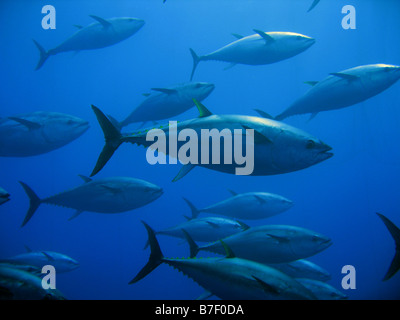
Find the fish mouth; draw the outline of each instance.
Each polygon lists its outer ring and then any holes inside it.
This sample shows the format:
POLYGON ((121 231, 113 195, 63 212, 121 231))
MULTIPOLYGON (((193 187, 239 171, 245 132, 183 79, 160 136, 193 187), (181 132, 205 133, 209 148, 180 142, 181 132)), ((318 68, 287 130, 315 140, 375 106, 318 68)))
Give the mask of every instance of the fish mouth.
POLYGON ((157 196, 161 196, 164 192, 162 188, 158 189, 157 189, 153 191, 152 190, 152 194, 157 196))
POLYGON ((321 242, 321 243, 324 247, 325 249, 331 246, 333 243, 331 239, 327 239, 321 242))
POLYGON ((0 195, 0 203, 4 203, 10 200, 10 194, 7 193, 7 194, 0 195))
POLYGON ((331 152, 328 152, 332 150, 332 147, 329 146, 325 144, 323 144, 324 148, 317 154, 320 161, 322 161, 326 160, 330 158, 335 154, 331 152))

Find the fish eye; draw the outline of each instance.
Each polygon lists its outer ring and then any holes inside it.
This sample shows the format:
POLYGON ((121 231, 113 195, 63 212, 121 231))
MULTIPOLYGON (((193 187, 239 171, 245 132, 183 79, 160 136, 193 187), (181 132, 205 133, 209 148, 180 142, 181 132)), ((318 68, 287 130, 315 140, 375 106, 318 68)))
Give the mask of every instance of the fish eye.
POLYGON ((306 146, 307 149, 313 149, 315 146, 315 142, 312 140, 308 140, 306 146))

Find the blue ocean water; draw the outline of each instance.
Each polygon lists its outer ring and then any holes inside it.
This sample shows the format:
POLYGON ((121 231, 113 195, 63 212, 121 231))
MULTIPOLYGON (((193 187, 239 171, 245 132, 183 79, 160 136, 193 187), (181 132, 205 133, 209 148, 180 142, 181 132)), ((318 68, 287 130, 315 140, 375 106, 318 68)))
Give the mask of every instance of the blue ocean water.
MULTIPOLYGON (((43 198, 81 184, 78 174, 89 175, 103 146, 103 135, 90 106, 95 105, 118 119, 125 117, 145 98, 141 95, 154 87, 164 87, 188 81, 192 66, 191 47, 199 54, 208 53, 233 41, 232 33, 251 35, 254 29, 297 32, 315 38, 316 42, 311 48, 292 58, 273 64, 261 66, 238 65, 224 72, 227 63, 210 61, 199 63, 194 80, 215 83, 215 91, 202 103, 215 114, 255 114, 254 108, 262 109, 273 115, 280 113, 309 88, 304 81, 321 80, 330 73, 361 65, 375 63, 400 64, 400 4, 397 0, 322 1, 310 12, 306 13, 312 1, 268 0, 170 0, 100 1, 0 1, 1 40, 0 67, 3 80, 0 91, 1 117, 41 110, 72 114, 90 122, 90 129, 75 141, 50 153, 24 158, 0 158, 0 185, 11 194, 11 200, 0 207, 0 258, 23 253, 25 244, 35 250, 50 250, 65 253, 80 262, 80 267, 72 272, 57 275, 57 288, 69 299, 194 299, 204 291, 195 282, 168 266, 162 265, 141 281, 133 285, 127 285, 148 260, 149 250, 143 250, 147 237, 141 219, 157 230, 181 223, 190 212, 182 197, 189 198, 198 208, 229 198, 228 188, 238 192, 261 191, 276 193, 293 200, 294 206, 288 211, 265 220, 246 221, 249 225, 284 224, 304 227, 330 236, 333 246, 309 259, 329 271, 333 277, 329 283, 353 299, 399 299, 400 274, 382 283, 395 251, 394 241, 375 212, 383 214, 400 226, 397 203, 400 172, 399 83, 371 99, 345 109, 323 112, 309 122, 307 115, 288 118, 285 122, 313 134, 333 147, 334 157, 304 170, 280 175, 256 177, 230 175, 198 167, 176 183, 170 182, 180 169, 179 165, 149 165, 142 147, 124 144, 96 177, 131 176, 155 183, 164 189, 164 195, 152 203, 134 211, 117 214, 84 213, 73 221, 68 221, 74 210, 43 204, 26 227, 20 228, 30 201, 17 181, 25 181, 43 198), (74 24, 87 25, 93 22, 90 13, 105 18, 128 16, 145 20, 145 26, 129 39, 104 49, 60 54, 49 58, 40 70, 34 71, 39 55, 32 38, 48 49, 53 48, 76 31, 74 24), (357 26, 355 30, 342 29, 342 7, 348 3, 356 8, 357 26), (41 7, 51 3, 56 9, 56 30, 43 30, 41 7), (356 270, 356 289, 345 290, 341 288, 343 265, 353 265, 356 270)), ((160 236, 159 240, 164 254, 169 257, 188 257, 188 247, 180 240, 160 236)), ((195 108, 173 119, 180 120, 197 117, 195 108)))

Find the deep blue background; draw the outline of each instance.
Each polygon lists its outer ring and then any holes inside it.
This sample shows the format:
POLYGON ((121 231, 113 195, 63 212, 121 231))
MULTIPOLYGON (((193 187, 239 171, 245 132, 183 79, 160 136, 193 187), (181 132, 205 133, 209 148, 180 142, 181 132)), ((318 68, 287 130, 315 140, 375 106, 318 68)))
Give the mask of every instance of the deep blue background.
MULTIPOLYGON (((196 283, 166 265, 161 266, 139 283, 129 286, 128 282, 147 261, 149 252, 142 249, 148 236, 139 220, 144 220, 156 230, 182 222, 189 211, 181 197, 186 196, 201 208, 229 197, 228 188, 241 192, 264 191, 280 194, 294 201, 295 205, 289 211, 264 221, 247 222, 251 224, 290 224, 308 228, 330 236, 333 241, 331 248, 309 259, 332 273, 330 284, 340 289, 342 265, 354 265, 357 272, 357 289, 346 292, 351 299, 399 299, 400 273, 385 283, 381 281, 394 255, 394 242, 375 212, 382 213, 400 226, 398 203, 400 174, 399 129, 400 83, 366 102, 345 109, 322 113, 308 123, 308 116, 288 117, 287 122, 316 136, 332 146, 335 156, 327 161, 302 171, 276 176, 254 177, 235 176, 197 168, 179 182, 170 182, 180 168, 177 164, 152 166, 146 162, 144 149, 124 144, 97 177, 130 176, 147 180, 162 186, 166 192, 160 199, 136 211, 113 215, 85 213, 73 221, 66 221, 74 211, 44 204, 25 228, 19 228, 29 204, 18 180, 26 181, 42 198, 81 184, 78 174, 90 174, 103 144, 103 136, 89 105, 93 104, 120 120, 145 98, 141 95, 153 87, 162 87, 188 81, 192 66, 190 46, 201 56, 235 40, 230 33, 252 34, 254 29, 297 32, 316 38, 316 43, 302 54, 275 64, 257 67, 240 65, 223 72, 227 64, 213 61, 200 63, 193 80, 213 82, 217 89, 203 102, 212 112, 222 114, 255 114, 252 108, 260 108, 274 115, 278 114, 309 88, 303 81, 323 79, 329 73, 365 64, 377 63, 400 64, 400 2, 364 0, 360 1, 324 0, 310 13, 306 12, 312 1, 254 0, 169 0, 164 4, 159 0, 113 1, 0 1, 1 46, 0 55, 0 116, 43 110, 69 113, 87 119, 92 126, 81 138, 60 149, 37 157, 0 159, 0 185, 11 193, 13 200, 0 207, 0 258, 22 253, 26 244, 34 250, 52 250, 67 254, 81 262, 80 268, 70 273, 57 275, 57 287, 68 299, 193 299, 204 291, 196 283), (105 17, 131 16, 143 19, 147 22, 137 34, 117 45, 99 50, 60 54, 49 58, 40 71, 34 71, 39 55, 31 39, 35 39, 46 49, 53 48, 76 31, 74 24, 87 25, 93 22, 89 14, 105 17), (357 30, 343 30, 341 8, 348 3, 357 9, 357 30), (47 4, 54 5, 57 15, 56 30, 43 30, 41 8, 47 4)), ((163 252, 167 257, 188 256, 188 247, 175 238, 159 237, 163 252)), ((195 109, 180 116, 176 120, 196 117, 195 109)))

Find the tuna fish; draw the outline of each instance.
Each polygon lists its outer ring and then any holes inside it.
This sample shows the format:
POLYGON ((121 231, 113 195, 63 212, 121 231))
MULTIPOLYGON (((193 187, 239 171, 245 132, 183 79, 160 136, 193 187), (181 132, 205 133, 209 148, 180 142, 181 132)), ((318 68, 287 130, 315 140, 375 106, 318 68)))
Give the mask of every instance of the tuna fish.
POLYGON ((314 39, 301 34, 290 32, 265 32, 253 29, 256 34, 244 37, 236 34, 234 36, 239 39, 213 52, 202 56, 198 56, 193 49, 190 49, 193 59, 193 67, 190 80, 192 80, 194 73, 199 62, 212 60, 228 62, 233 66, 237 64, 254 65, 264 65, 273 63, 290 58, 306 50, 315 43, 314 39))
POLYGON ((294 278, 304 278, 316 280, 321 281, 327 281, 331 279, 331 276, 328 271, 325 270, 319 266, 312 262, 304 259, 300 259, 292 262, 280 264, 271 264, 270 266, 281 271, 286 274, 294 278))
POLYGON ((2 265, 0 265, 0 300, 65 300, 65 297, 56 289, 44 289, 42 286, 42 279, 39 277, 29 272, 17 268, 13 268, 2 265))
POLYGON ((233 196, 215 204, 199 210, 199 212, 212 213, 227 216, 232 218, 254 220, 267 218, 276 215, 285 211, 292 207, 293 203, 292 201, 279 195, 265 192, 251 192, 239 194, 233 191, 230 191, 233 196))
POLYGON ((87 177, 81 176, 86 182, 82 185, 46 198, 40 199, 30 187, 23 182, 20 182, 30 200, 30 206, 22 225, 23 226, 30 220, 40 204, 45 203, 75 209, 75 214, 69 219, 73 219, 85 211, 101 213, 120 213, 136 209, 150 203, 160 197, 163 192, 161 188, 153 184, 143 180, 127 177, 113 177, 94 180, 87 177))
MULTIPOLYGON (((223 240, 235 253, 238 257, 266 264, 291 262, 296 260, 310 257, 326 249, 332 244, 330 239, 323 235, 307 229, 293 226, 283 225, 262 225, 264 226, 252 227, 245 231, 233 235, 223 239, 223 240)), ((200 247, 199 250, 204 250, 220 254, 224 254, 224 249, 220 242, 217 241, 200 247)))
POLYGON ((388 88, 396 82, 400 77, 400 66, 389 65, 385 64, 374 64, 368 65, 360 66, 335 73, 331 73, 330 76, 319 82, 312 81, 308 82, 313 87, 296 101, 287 109, 274 118, 278 121, 294 115, 311 113, 311 119, 315 117, 319 112, 344 108, 359 103, 380 93, 388 88))
MULTIPOLYGON (((148 233, 151 250, 149 261, 145 266, 128 284, 132 284, 137 282, 146 276, 162 263, 165 263, 177 269, 192 279, 205 289, 211 293, 222 299, 233 300, 296 299, 310 300, 315 299, 315 296, 292 278, 277 270, 262 264, 256 262, 235 257, 234 252, 226 245, 222 241, 222 244, 225 248, 226 257, 195 259, 197 258, 187 258, 177 259, 165 258, 162 253, 154 232, 148 225, 144 223, 148 233)), ((185 233, 191 247, 191 252, 196 250, 194 241, 190 237, 188 233, 185 233)))
MULTIPOLYGON (((203 129, 210 132, 214 129, 220 132, 225 129, 233 133, 235 129, 242 130, 242 139, 247 140, 246 134, 248 129, 254 129, 254 168, 250 174, 255 176, 281 174, 300 170, 311 166, 330 158, 333 154, 329 152, 332 148, 327 145, 320 140, 303 131, 283 123, 268 119, 258 117, 235 115, 214 115, 199 102, 194 101, 201 115, 197 118, 179 122, 175 128, 178 135, 183 129, 191 129, 196 131, 199 138, 203 129)), ((92 106, 104 134, 105 140, 105 145, 91 174, 92 177, 101 170, 121 144, 127 142, 148 147, 152 145, 153 141, 147 141, 147 130, 130 133, 121 133, 103 113, 97 107, 92 106)), ((197 164, 187 163, 173 180, 175 181, 183 177, 196 166, 201 166, 209 169, 232 174, 241 166, 234 163, 225 163, 221 161, 219 165, 211 161, 207 164, 200 160, 197 164)), ((169 139, 169 125, 159 127, 165 134, 167 142, 169 139)), ((184 142, 178 142, 178 151, 184 142)), ((224 148, 223 141, 219 141, 221 148, 224 148)), ((209 154, 211 160, 213 153, 212 149, 209 154)), ((201 139, 198 139, 198 150, 200 145, 201 139)), ((235 153, 234 146, 231 152, 235 153)), ((199 151, 199 160, 202 157, 199 151)), ((169 152, 168 146, 165 151, 169 152)))
POLYGON ((186 111, 195 106, 193 99, 200 101, 204 100, 215 88, 214 84, 203 82, 191 82, 165 88, 151 88, 155 93, 148 94, 146 99, 124 120, 120 122, 117 126, 121 128, 135 122, 142 122, 153 121, 170 118, 178 115, 186 111))
POLYGON ((21 254, 5 259, 0 260, 1 263, 6 263, 18 265, 27 265, 36 267, 41 268, 45 265, 51 264, 55 268, 57 273, 62 273, 71 271, 79 267, 79 263, 67 255, 51 251, 32 251, 28 248, 28 252, 21 254))
POLYGON ((400 229, 391 221, 386 217, 383 215, 379 213, 377 213, 387 228, 391 235, 395 243, 395 254, 390 266, 388 270, 383 279, 383 281, 389 280, 389 279, 395 275, 400 268, 400 229))
POLYGON ((344 300, 348 299, 348 296, 327 283, 316 280, 310 279, 300 278, 296 278, 297 281, 312 292, 316 296, 318 300, 344 300))
POLYGON ((35 70, 40 69, 49 56, 55 55, 59 53, 71 51, 78 52, 84 50, 88 50, 97 49, 113 45, 128 38, 134 34, 146 23, 140 19, 128 17, 105 19, 92 15, 90 15, 96 22, 84 27, 76 25, 79 30, 76 32, 62 43, 54 48, 47 51, 37 42, 33 40, 40 53, 40 58, 35 70))
POLYGON ((37 111, 32 113, 20 114, 11 117, 0 119, 0 156, 7 157, 24 157, 37 155, 49 152, 64 146, 82 135, 89 127, 88 122, 74 116, 62 113, 37 111))
POLYGON ((7 191, 0 187, 0 205, 5 203, 6 202, 10 200, 10 195, 7 191))
POLYGON ((179 238, 186 238, 182 230, 182 229, 186 230, 194 241, 205 242, 212 242, 248 229, 250 227, 239 221, 218 217, 212 217, 198 218, 199 212, 188 199, 184 199, 188 204, 192 211, 192 218, 185 217, 189 220, 188 221, 167 229, 156 232, 159 235, 166 235, 179 238))

